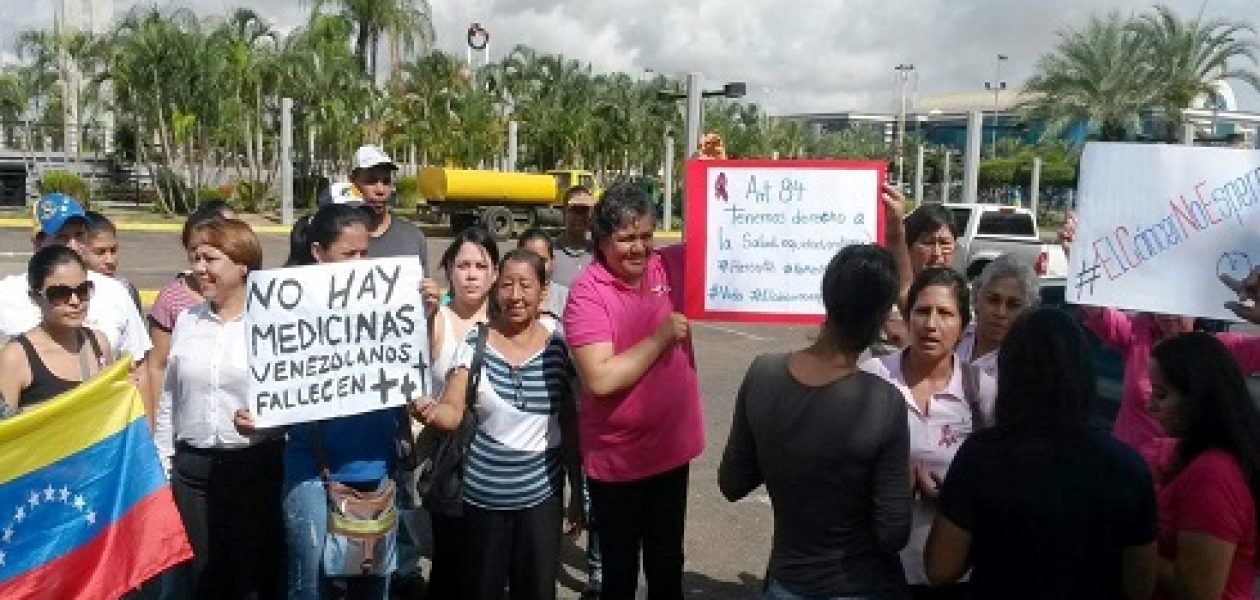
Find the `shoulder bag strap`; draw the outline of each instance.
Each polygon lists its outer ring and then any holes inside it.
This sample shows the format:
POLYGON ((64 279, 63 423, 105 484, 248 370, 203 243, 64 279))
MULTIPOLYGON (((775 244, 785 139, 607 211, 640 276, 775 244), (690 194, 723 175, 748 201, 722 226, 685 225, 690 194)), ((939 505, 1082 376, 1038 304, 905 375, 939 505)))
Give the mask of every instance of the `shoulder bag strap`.
POLYGON ((488 326, 484 323, 478 323, 476 326, 478 330, 476 343, 473 357, 469 369, 469 378, 466 391, 466 410, 470 410, 475 406, 478 387, 481 376, 488 335, 488 326))

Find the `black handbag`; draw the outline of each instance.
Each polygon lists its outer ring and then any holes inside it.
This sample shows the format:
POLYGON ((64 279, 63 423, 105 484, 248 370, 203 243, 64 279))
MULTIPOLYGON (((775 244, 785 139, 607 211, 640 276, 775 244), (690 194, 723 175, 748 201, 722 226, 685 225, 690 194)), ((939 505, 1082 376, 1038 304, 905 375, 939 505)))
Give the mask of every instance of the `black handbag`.
POLYGON ((476 397, 484 359, 488 328, 485 324, 478 324, 477 338, 473 358, 470 365, 466 390, 464 415, 458 427, 453 432, 438 432, 434 427, 426 427, 417 443, 417 447, 427 456, 422 457, 417 468, 416 493, 429 513, 450 517, 462 517, 463 499, 463 469, 465 458, 478 426, 475 409, 476 397))

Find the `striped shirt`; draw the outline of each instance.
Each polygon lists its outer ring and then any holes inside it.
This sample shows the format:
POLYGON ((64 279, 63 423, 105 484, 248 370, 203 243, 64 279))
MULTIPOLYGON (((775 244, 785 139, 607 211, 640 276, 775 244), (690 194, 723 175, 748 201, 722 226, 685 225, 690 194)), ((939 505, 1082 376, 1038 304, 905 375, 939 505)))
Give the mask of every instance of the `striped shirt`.
MULTIPOLYGON (((520 510, 536 506, 562 490, 563 476, 560 415, 563 405, 575 402, 573 393, 574 369, 566 346, 559 336, 553 334, 544 348, 519 366, 514 366, 487 343, 475 404, 478 426, 465 461, 464 472, 464 501, 480 508, 491 510, 520 510)), ((456 365, 469 368, 475 351, 476 331, 474 327, 459 352, 456 365)))

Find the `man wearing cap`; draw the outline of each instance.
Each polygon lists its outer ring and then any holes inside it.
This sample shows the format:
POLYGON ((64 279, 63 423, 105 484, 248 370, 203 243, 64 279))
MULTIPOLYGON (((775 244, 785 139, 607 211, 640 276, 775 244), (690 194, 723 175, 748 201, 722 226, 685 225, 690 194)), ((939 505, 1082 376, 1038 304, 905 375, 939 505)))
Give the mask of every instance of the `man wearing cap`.
POLYGON ((372 258, 379 258, 403 256, 418 256, 427 277, 431 276, 428 267, 426 238, 417 226, 392 216, 389 203, 395 191, 394 178, 397 166, 385 152, 376 146, 367 145, 358 148, 354 154, 350 180, 372 217, 368 254, 372 258))
MULTIPOLYGON (((130 353, 134 361, 141 362, 152 345, 144 322, 125 285, 112 277, 89 270, 86 277, 95 285, 84 325, 103 333, 117 354, 130 353)), ((86 248, 87 219, 84 211, 77 201, 64 194, 54 193, 43 196, 35 206, 34 215, 38 229, 34 240, 36 249, 54 245, 63 245, 82 255, 86 248)), ((31 330, 39 324, 41 317, 40 310, 29 295, 29 285, 25 273, 0 279, 0 336, 13 337, 31 330)), ((136 371, 143 378, 144 368, 136 371)), ((143 385, 139 388, 144 392, 148 387, 143 385)))
POLYGON ((564 219, 565 227, 563 232, 555 241, 552 282, 569 288, 577 275, 592 261, 592 251, 590 239, 590 219, 596 200, 589 189, 580 185, 569 188, 564 194, 565 210, 564 219))

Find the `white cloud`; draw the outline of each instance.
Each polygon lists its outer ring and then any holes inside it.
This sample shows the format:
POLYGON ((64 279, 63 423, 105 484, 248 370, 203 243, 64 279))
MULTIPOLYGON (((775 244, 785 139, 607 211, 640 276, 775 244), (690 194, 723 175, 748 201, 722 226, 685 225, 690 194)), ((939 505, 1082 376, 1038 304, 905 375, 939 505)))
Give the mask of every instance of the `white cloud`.
MULTIPOLYGON (((674 74, 700 70, 712 85, 734 80, 747 81, 751 98, 782 112, 891 108, 896 88, 893 67, 900 63, 914 63, 919 95, 982 90, 985 81, 993 79, 996 54, 1009 55, 1001 77, 1015 87, 1032 73, 1037 57, 1052 47, 1057 31, 1083 23, 1090 12, 1116 10, 1125 13, 1146 10, 1151 0, 958 0, 950 3, 919 0, 698 0, 682 3, 669 0, 431 0, 438 48, 463 56, 465 30, 470 22, 481 22, 492 34, 491 58, 497 58, 519 43, 591 62, 597 70, 619 70, 646 77, 646 70, 674 74)), ((236 5, 253 7, 284 30, 301 23, 311 3, 293 0, 184 0, 203 14, 223 14, 236 5)), ((53 1, 0 0, 0 44, 10 51, 17 31, 51 24, 53 1)), ((1260 5, 1253 0, 1170 0, 1166 2, 1184 15, 1199 13, 1260 23, 1260 5)), ((1244 108, 1260 111, 1260 94, 1236 84, 1244 108)), ((117 0, 116 14, 122 15, 135 1, 117 0)))

